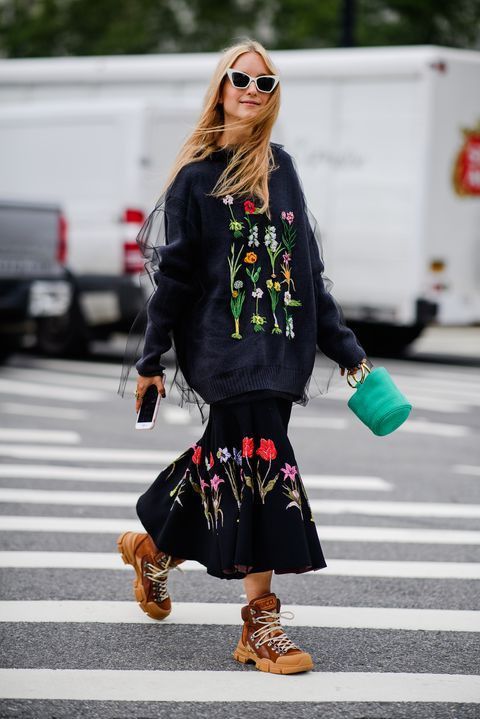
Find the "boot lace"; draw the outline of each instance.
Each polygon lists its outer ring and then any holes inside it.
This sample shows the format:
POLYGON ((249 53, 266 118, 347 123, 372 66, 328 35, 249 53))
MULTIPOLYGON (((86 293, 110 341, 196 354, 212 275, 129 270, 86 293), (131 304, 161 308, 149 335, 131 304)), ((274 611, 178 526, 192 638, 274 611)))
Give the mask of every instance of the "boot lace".
POLYGON ((156 600, 160 602, 168 598, 167 584, 168 574, 172 569, 177 569, 182 572, 184 571, 178 566, 170 566, 172 559, 172 555, 165 555, 155 564, 145 562, 144 576, 148 577, 154 585, 154 591, 156 600))
POLYGON ((280 625, 280 618, 293 619, 295 614, 291 611, 277 612, 274 611, 262 610, 263 616, 259 616, 255 617, 255 621, 264 625, 252 632, 251 637, 255 639, 255 645, 257 648, 266 642, 275 649, 278 653, 284 653, 291 649, 299 649, 292 640, 290 640, 280 625))

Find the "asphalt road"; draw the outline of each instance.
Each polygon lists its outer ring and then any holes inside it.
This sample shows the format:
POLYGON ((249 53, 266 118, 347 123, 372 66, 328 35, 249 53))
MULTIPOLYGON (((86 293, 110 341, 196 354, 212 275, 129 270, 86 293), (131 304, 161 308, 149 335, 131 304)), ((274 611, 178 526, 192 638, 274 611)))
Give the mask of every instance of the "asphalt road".
POLYGON ((116 393, 119 365, 99 357, 89 362, 44 359, 27 354, 14 356, 0 371, 0 618, 1 622, 0 717, 35 719, 50 717, 146 718, 161 717, 308 717, 470 719, 480 716, 479 642, 480 534, 480 375, 478 368, 443 362, 371 360, 384 366, 415 406, 406 424, 390 436, 376 438, 353 414, 346 403, 352 391, 339 376, 327 397, 314 399, 306 407, 294 406, 289 434, 307 488, 328 568, 309 574, 275 576, 272 588, 296 617, 283 623, 292 639, 312 654, 316 669, 304 675, 279 678, 239 664, 230 657, 240 634, 239 608, 245 601, 242 582, 216 580, 192 562, 168 579, 174 607, 170 618, 158 624, 144 615, 133 601, 131 569, 123 565, 114 545, 119 531, 136 527, 135 498, 152 482, 163 467, 204 433, 197 413, 180 407, 173 391, 162 404, 154 431, 135 431, 132 384, 123 400, 116 393))

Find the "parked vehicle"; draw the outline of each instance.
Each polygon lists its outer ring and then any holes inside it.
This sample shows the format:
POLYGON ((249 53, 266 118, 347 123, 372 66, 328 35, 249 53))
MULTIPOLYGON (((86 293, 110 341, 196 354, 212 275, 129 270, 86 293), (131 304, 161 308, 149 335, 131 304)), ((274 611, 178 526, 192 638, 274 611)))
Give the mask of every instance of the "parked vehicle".
POLYGON ((59 206, 0 199, 0 353, 3 358, 15 349, 20 348, 27 337, 34 337, 38 350, 50 354, 56 354, 59 348, 59 336, 62 343, 61 351, 77 349, 81 334, 80 330, 72 332, 73 325, 76 321, 75 284, 65 265, 67 253, 67 227, 65 218, 59 206))
MULTIPOLYGON (((345 316, 368 350, 401 352, 429 323, 467 325, 480 323, 480 52, 430 46, 283 51, 271 52, 282 76, 282 109, 271 139, 284 144, 297 163, 310 209, 318 220, 325 244, 325 264, 345 316)), ((2 147, 0 194, 10 189, 26 198, 58 199, 68 214, 70 226, 70 268, 79 289, 79 310, 89 330, 106 337, 113 329, 127 329, 143 298, 138 278, 142 264, 133 239, 156 199, 181 143, 194 126, 208 80, 218 59, 217 53, 139 56, 0 60, 0 140, 2 147)))

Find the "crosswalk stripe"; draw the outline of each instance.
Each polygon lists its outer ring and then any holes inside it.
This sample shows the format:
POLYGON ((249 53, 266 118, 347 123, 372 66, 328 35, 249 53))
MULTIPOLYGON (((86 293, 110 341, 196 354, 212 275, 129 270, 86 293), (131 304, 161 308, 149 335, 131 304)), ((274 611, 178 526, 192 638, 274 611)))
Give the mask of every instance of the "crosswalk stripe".
POLYGON ((90 414, 87 411, 79 409, 37 405, 12 402, 0 402, 1 411, 4 413, 27 416, 40 417, 52 417, 59 420, 86 420, 90 414))
MULTIPOLYGON (((476 611, 344 606, 318 606, 282 604, 282 611, 291 611, 296 616, 286 624, 293 626, 375 629, 470 632, 480 632, 480 612, 476 611)), ((37 600, 33 601, 0 601, 0 622, 33 623, 158 623, 140 610, 134 601, 82 601, 66 600, 54 601, 37 600)), ((163 624, 228 625, 241 625, 241 604, 225 603, 175 602, 172 614, 164 620, 163 624)))
POLYGON ((79 432, 59 430, 48 430, 17 428, 0 428, 0 441, 7 442, 35 442, 48 443, 71 444, 78 444, 82 440, 79 432))
POLYGON ((428 434, 436 436, 450 437, 452 438, 459 437, 463 437, 471 434, 472 430, 467 426, 456 424, 450 424, 433 422, 426 420, 419 420, 409 419, 396 430, 409 433, 428 434))
MULTIPOLYGON (((471 530, 390 527, 330 525, 316 525, 317 532, 322 541, 400 543, 429 544, 476 545, 480 543, 480 532, 471 530)), ((140 523, 135 519, 116 518, 63 517, 48 516, 0 515, 0 531, 80 533, 92 534, 116 534, 128 529, 132 531, 145 531, 140 523)))
MULTIPOLYGON (((404 502, 400 501, 390 502, 384 501, 309 499, 312 512, 320 514, 359 514, 379 516, 430 517, 455 518, 480 518, 480 505, 472 504, 431 503, 423 502, 404 502)), ((99 506, 117 506, 134 507, 139 495, 135 492, 112 492, 66 491, 8 488, 0 488, 0 501, 14 503, 30 503, 99 506)))
POLYGON ((396 501, 389 502, 383 501, 350 500, 310 499, 312 511, 322 514, 339 514, 350 513, 370 515, 395 516, 424 517, 476 518, 480 517, 480 505, 474 504, 440 503, 396 501))
MULTIPOLYGON (((24 379, 30 382, 34 382, 40 385, 53 382, 57 386, 66 386, 70 388, 86 388, 90 390, 101 390, 111 393, 115 392, 118 386, 118 379, 111 377, 86 376, 82 374, 64 373, 54 373, 40 369, 32 368, 25 370, 14 369, 7 367, 2 367, 2 376, 22 383, 24 379)), ((120 369, 117 374, 120 375, 120 369)))
MULTIPOLYGON (((108 397, 107 393, 102 391, 76 388, 70 387, 60 387, 53 384, 49 385, 23 381, 19 382, 0 378, 0 394, 47 398, 50 400, 59 400, 71 402, 95 402, 106 401, 108 397)), ((51 380, 54 381, 54 376, 51 380)))
POLYGON ((38 445, 12 445, 2 444, 0 448, 0 456, 14 458, 38 460, 53 460, 86 461, 141 464, 154 464, 169 463, 175 460, 182 452, 159 450, 155 451, 143 449, 136 450, 116 448, 82 447, 46 447, 38 445))
POLYGON ((480 476, 480 466, 464 465, 456 465, 452 468, 454 473, 463 474, 474 476, 480 476))
MULTIPOLYGON (((466 675, 388 672, 310 672, 295 676, 295 681, 286 681, 284 676, 253 671, 235 671, 233 658, 231 671, 204 671, 186 670, 166 671, 142 670, 0 669, 0 697, 12 699, 90 700, 116 701, 207 702, 387 702, 480 703, 480 676, 466 675)), ((224 650, 230 655, 233 649, 224 650)))
MULTIPOLYGON (((103 469, 95 467, 78 467, 51 465, 13 464, 2 464, 0 468, 0 477, 13 479, 20 478, 70 480, 76 480, 92 482, 145 483, 152 482, 155 477, 153 471, 134 469, 127 470, 117 469, 103 469)), ((354 475, 309 475, 302 475, 304 485, 310 489, 317 489, 328 488, 342 490, 390 491, 394 488, 391 483, 379 477, 354 475)))
MULTIPOLYGON (((480 579, 480 564, 471 562, 409 561, 329 559, 327 567, 316 571, 306 572, 301 576, 310 577, 323 577, 327 575, 346 576, 433 579, 462 579, 471 580, 480 579)), ((46 568, 79 569, 132 570, 130 566, 123 563, 118 553, 82 552, 2 551, 0 555, 0 568, 31 568, 35 569, 46 568)), ((203 565, 193 560, 188 560, 181 564, 183 571, 207 571, 203 565)))

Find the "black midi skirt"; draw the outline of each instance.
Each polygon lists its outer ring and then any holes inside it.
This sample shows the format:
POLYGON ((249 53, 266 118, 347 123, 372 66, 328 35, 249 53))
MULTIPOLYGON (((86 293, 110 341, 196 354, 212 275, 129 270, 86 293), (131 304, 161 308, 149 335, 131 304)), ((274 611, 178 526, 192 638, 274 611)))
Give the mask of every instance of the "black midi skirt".
POLYGON ((280 395, 258 397, 211 404, 204 434, 161 472, 151 486, 139 497, 136 508, 139 519, 159 549, 178 558, 195 560, 204 565, 211 576, 227 579, 241 579, 248 573, 272 570, 276 573, 300 573, 327 567, 323 554, 305 488, 287 432, 293 401, 280 395))

